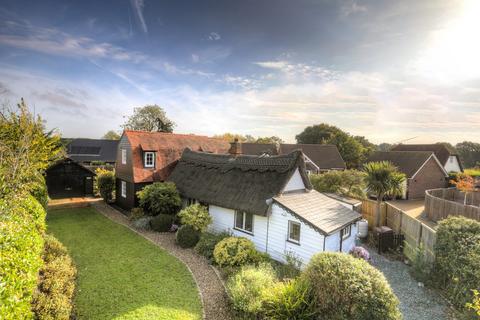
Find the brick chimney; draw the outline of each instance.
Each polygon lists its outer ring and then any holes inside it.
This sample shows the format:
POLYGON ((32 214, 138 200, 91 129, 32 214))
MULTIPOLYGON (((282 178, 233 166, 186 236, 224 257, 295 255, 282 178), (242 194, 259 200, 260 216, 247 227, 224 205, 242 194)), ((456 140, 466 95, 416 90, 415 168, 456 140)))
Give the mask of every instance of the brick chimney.
POLYGON ((229 154, 234 155, 232 156, 237 156, 242 154, 241 145, 241 144, 238 140, 238 138, 235 138, 233 143, 232 141, 230 144, 231 145, 229 151, 228 149, 229 154))

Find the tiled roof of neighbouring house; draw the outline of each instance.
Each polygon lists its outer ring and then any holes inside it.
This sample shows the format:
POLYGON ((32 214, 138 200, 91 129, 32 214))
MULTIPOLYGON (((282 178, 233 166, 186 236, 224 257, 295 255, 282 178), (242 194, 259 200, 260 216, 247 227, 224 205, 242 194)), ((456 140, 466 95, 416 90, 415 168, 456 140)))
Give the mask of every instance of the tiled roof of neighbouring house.
POLYGON ((176 163, 181 156, 183 151, 187 148, 194 150, 215 153, 226 153, 230 145, 223 140, 204 136, 199 136, 191 134, 182 134, 155 132, 125 130, 123 135, 126 135, 131 147, 133 160, 133 178, 135 183, 158 181, 165 181, 173 169, 176 163), (143 151, 156 151, 155 169, 148 168, 144 168, 143 161, 143 151))
POLYGON ((103 162, 115 162, 117 153, 118 140, 94 139, 89 139, 80 138, 74 139, 67 145, 67 153, 69 158, 75 161, 80 162, 102 161, 103 162))
POLYGON ((266 215, 268 206, 267 201, 281 192, 297 168, 300 173, 307 188, 312 188, 305 171, 302 153, 298 151, 286 155, 276 156, 258 156, 240 155, 235 157, 228 154, 211 154, 200 152, 196 152, 186 149, 168 180, 174 182, 182 196, 195 199, 210 204, 232 209, 240 210, 260 215, 266 215))
POLYGON ((391 151, 422 151, 433 152, 441 164, 445 166, 450 156, 456 156, 460 166, 461 166, 460 160, 457 155, 450 152, 445 145, 441 144, 399 144, 393 147, 392 147, 391 151))
POLYGON ((241 143, 241 150, 242 154, 251 155, 263 155, 261 154, 277 155, 288 154, 295 150, 301 150, 320 170, 339 169, 345 169, 346 167, 345 163, 335 145, 315 144, 280 144, 278 147, 274 144, 243 143, 241 143))
POLYGON ((325 234, 329 235, 335 232, 349 224, 361 218, 360 214, 344 206, 337 201, 329 197, 314 190, 307 192, 299 192, 285 193, 272 199, 277 202, 289 211, 325 234))
POLYGON ((419 151, 390 151, 386 152, 375 152, 369 157, 368 162, 375 161, 375 162, 382 161, 388 161, 392 163, 402 172, 408 177, 406 178, 411 178, 433 154, 433 152, 419 151))

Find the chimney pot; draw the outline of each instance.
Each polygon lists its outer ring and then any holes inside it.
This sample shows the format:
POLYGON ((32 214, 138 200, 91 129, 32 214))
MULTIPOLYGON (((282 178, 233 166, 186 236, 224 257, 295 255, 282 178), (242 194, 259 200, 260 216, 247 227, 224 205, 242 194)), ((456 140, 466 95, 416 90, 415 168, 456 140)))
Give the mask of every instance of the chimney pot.
POLYGON ((242 155, 241 144, 238 140, 238 138, 235 138, 233 142, 230 143, 231 147, 230 145, 229 154, 230 154, 234 156, 242 155))

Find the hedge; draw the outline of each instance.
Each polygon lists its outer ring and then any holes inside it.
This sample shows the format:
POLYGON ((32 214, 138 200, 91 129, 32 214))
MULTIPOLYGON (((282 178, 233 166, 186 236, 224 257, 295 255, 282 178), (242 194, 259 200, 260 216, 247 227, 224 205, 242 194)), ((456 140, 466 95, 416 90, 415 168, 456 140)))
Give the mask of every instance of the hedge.
POLYGON ((32 195, 16 195, 0 199, 0 253, 0 319, 23 319, 32 317, 31 304, 32 296, 37 284, 38 273, 43 264, 41 257, 43 249, 43 240, 42 235, 45 230, 45 210, 32 195))
POLYGON ((76 269, 64 246, 53 236, 45 235, 45 245, 43 257, 45 265, 41 268, 38 287, 34 294, 32 306, 36 319, 47 320, 69 320, 73 306, 73 296, 75 284, 76 269))
POLYGON ((180 247, 185 248, 191 248, 195 246, 198 242, 200 238, 200 231, 194 229, 192 226, 188 225, 182 225, 178 230, 176 234, 176 242, 180 247))
POLYGON ((466 303, 472 302, 473 296, 473 289, 480 289, 480 222, 462 217, 450 217, 441 221, 438 226, 437 233, 437 240, 434 249, 435 253, 434 274, 433 280, 440 288, 444 289, 449 300, 459 309, 463 309, 466 303))

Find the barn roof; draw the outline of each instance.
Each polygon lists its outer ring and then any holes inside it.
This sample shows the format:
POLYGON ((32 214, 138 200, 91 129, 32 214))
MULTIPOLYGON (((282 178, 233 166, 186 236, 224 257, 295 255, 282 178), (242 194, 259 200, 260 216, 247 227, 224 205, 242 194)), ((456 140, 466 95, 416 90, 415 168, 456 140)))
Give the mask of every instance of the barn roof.
POLYGON ((157 181, 165 181, 170 174, 185 148, 189 148, 193 150, 215 153, 226 153, 230 145, 223 140, 209 137, 190 134, 181 134, 157 132, 153 132, 126 130, 124 132, 130 144, 132 150, 133 164, 133 182, 137 183, 157 181), (156 151, 155 169, 148 168, 144 168, 143 161, 143 151, 156 151))
POLYGON ((420 151, 433 152, 442 165, 446 164, 450 156, 456 156, 456 154, 450 153, 446 146, 442 144, 399 144, 393 147, 392 147, 391 151, 420 151))
POLYGON ((68 157, 75 161, 80 162, 92 161, 113 162, 117 161, 116 160, 117 147, 119 140, 94 139, 89 139, 79 138, 77 139, 73 139, 67 146, 67 151, 68 157))
MULTIPOLYGON (((402 172, 408 177, 406 178, 412 178, 417 172, 425 163, 431 156, 435 157, 434 152, 423 151, 390 151, 386 152, 375 152, 369 157, 368 161, 388 161, 392 163, 402 172)), ((440 163, 438 162, 440 168, 444 171, 444 170, 440 163)))
POLYGON ((344 206, 337 201, 329 197, 314 190, 310 190, 312 191, 285 193, 272 199, 290 212, 302 220, 319 230, 324 234, 329 235, 350 224, 361 218, 360 214, 344 206))
POLYGON ((278 146, 274 144, 244 143, 240 143, 242 154, 251 155, 263 155, 261 154, 277 155, 288 154, 295 150, 301 150, 320 170, 339 169, 345 169, 346 167, 345 163, 335 145, 319 144, 281 144, 278 146))
POLYGON ((286 155, 274 156, 262 156, 240 155, 236 157, 226 154, 211 154, 200 152, 196 152, 186 149, 168 180, 174 182, 182 196, 196 199, 202 202, 261 215, 266 215, 268 207, 267 200, 280 194, 298 167, 300 173, 307 188, 311 188, 309 181, 304 168, 304 161, 301 151, 296 151, 286 155))

